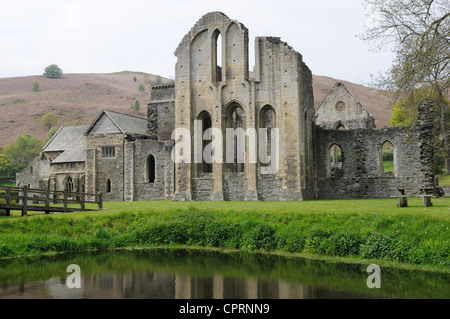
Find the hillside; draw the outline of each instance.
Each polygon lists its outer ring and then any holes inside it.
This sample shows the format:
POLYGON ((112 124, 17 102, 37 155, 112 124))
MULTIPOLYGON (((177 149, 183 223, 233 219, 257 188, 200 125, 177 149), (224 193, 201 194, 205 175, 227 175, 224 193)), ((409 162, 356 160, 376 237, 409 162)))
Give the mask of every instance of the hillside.
MULTIPOLYGON (((0 79, 0 146, 4 146, 15 139, 17 135, 27 133, 44 139, 47 130, 40 124, 40 120, 43 115, 49 112, 55 113, 59 119, 59 125, 89 125, 102 109, 109 109, 125 113, 146 117, 146 107, 149 97, 149 85, 157 77, 151 74, 125 71, 117 73, 103 74, 66 74, 60 79, 48 79, 41 76, 32 76, 0 79), (131 105, 136 99, 140 102, 141 110, 137 113, 131 110, 131 105), (35 92, 31 90, 32 83, 37 80, 39 84, 39 91, 35 92), (138 91, 138 87, 141 82, 146 88, 144 92, 138 91), (133 77, 137 77, 137 81, 133 81, 133 77)), ((359 100, 375 118, 377 127, 387 126, 392 112, 387 109, 388 103, 386 97, 380 94, 378 90, 343 81, 346 86, 359 100)), ((315 107, 318 107, 337 80, 323 76, 313 76, 315 107)), ((163 79, 163 83, 170 80, 163 79)))

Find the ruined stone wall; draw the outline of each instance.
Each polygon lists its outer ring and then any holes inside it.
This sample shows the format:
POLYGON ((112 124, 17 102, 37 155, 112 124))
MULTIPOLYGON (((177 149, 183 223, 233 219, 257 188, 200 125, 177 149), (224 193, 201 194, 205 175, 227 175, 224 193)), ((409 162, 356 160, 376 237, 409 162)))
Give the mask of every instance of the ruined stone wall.
POLYGON ((125 152, 125 200, 131 201, 152 200, 173 200, 174 171, 174 164, 171 158, 171 152, 173 145, 173 141, 159 142, 151 140, 143 137, 135 139, 131 138, 126 141, 125 152), (149 163, 148 159, 151 154, 155 159, 155 180, 151 182, 149 179, 149 163))
MULTIPOLYGON (((206 114, 210 117, 212 127, 221 130, 224 137, 231 115, 231 110, 238 105, 244 110, 243 123, 244 130, 261 128, 259 121, 261 111, 266 107, 271 107, 276 115, 275 127, 280 129, 279 162, 278 171, 271 177, 260 178, 260 168, 258 163, 249 163, 249 144, 247 144, 245 172, 230 172, 226 165, 221 163, 214 163, 211 178, 207 182, 195 164, 185 163, 176 165, 175 191, 177 199, 186 200, 208 197, 198 191, 210 185, 211 200, 257 200, 261 198, 275 198, 283 200, 299 200, 314 197, 314 165, 312 144, 314 116, 311 72, 303 62, 300 54, 278 38, 270 37, 259 37, 255 39, 255 77, 249 80, 248 67, 248 31, 244 25, 218 12, 211 12, 202 17, 182 40, 175 53, 178 59, 176 64, 175 127, 187 129, 193 136, 195 120, 206 114), (268 184, 270 180, 277 180, 281 186, 281 190, 276 190, 268 184), (221 68, 217 65, 217 58, 220 54, 222 58, 221 68), (222 51, 218 52, 217 41, 221 41, 222 51), (192 196, 194 187, 197 195, 192 196), (264 192, 259 196, 258 191, 264 192)), ((226 158, 224 145, 224 160, 226 158)))
POLYGON ((317 198, 375 198, 395 196, 399 187, 405 187, 407 194, 415 195, 419 194, 421 188, 427 187, 434 188, 434 167, 432 115, 427 107, 421 106, 419 118, 419 122, 410 127, 395 127, 376 130, 366 129, 357 129, 345 131, 327 130, 316 127, 316 142, 317 198), (394 173, 384 172, 382 164, 382 144, 387 141, 391 142, 394 147, 394 173), (342 150, 342 168, 336 170, 333 177, 331 170, 330 149, 333 144, 337 144, 342 150))
POLYGON ((164 85, 152 86, 150 93, 150 101, 148 104, 147 114, 148 118, 148 134, 152 140, 165 141, 171 140, 171 135, 175 125, 174 119, 175 117, 175 92, 173 84, 166 84, 164 85))

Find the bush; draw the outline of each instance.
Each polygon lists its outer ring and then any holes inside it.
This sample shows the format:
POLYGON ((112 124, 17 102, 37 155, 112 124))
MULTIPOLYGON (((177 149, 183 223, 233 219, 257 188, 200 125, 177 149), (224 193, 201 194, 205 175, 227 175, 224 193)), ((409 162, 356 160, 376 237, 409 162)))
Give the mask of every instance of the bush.
POLYGON ((311 253, 324 254, 326 254, 327 247, 328 243, 328 239, 332 236, 332 233, 326 231, 320 230, 313 230, 306 239, 305 244, 305 249, 311 253))
POLYGON ((277 239, 275 235, 275 229, 270 226, 266 224, 257 224, 253 230, 251 230, 249 235, 246 241, 247 248, 252 249, 260 249, 271 250, 277 248, 277 239))
POLYGON ((386 257, 391 249, 391 245, 394 238, 390 235, 380 234, 373 234, 367 239, 366 243, 362 245, 360 251, 361 257, 370 259, 377 258, 382 258, 386 257))
POLYGON ((338 256, 356 256, 359 254, 360 246, 362 242, 361 238, 357 235, 352 233, 344 232, 345 233, 337 234, 332 236, 330 242, 330 250, 326 252, 331 255, 338 256))

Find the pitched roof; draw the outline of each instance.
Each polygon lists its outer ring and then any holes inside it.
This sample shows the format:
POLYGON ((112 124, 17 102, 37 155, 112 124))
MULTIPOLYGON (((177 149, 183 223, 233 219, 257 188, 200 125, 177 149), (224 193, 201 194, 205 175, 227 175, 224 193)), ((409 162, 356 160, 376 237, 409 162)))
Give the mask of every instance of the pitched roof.
POLYGON ((147 130, 147 123, 148 123, 147 119, 142 118, 117 112, 109 110, 103 110, 99 115, 94 121, 88 128, 85 132, 85 135, 87 135, 95 125, 100 118, 105 114, 123 134, 129 134, 148 135, 147 130))
POLYGON ((86 155, 85 151, 86 145, 86 140, 84 134, 88 126, 62 126, 53 136, 45 146, 42 150, 42 152, 63 152, 52 161, 52 163, 80 162, 84 162, 86 159, 86 155))

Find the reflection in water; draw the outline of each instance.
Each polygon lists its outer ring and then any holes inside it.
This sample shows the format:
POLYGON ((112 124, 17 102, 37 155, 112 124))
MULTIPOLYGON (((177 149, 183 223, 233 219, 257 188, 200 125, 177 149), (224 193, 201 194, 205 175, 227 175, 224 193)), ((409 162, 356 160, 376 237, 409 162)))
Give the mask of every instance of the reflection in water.
POLYGON ((76 255, 62 255, 31 260, 21 259, 0 262, 0 298, 77 298, 190 299, 287 299, 330 298, 448 298, 448 284, 449 274, 406 271, 390 269, 382 269, 382 289, 369 289, 366 285, 366 265, 355 265, 258 254, 228 253, 174 249, 151 249, 146 250, 87 253, 76 255), (73 262, 81 267, 81 289, 69 289, 65 283, 67 276, 66 267, 73 262))

